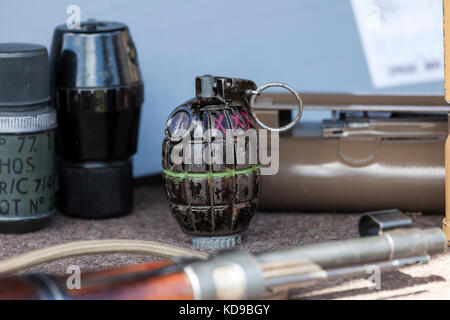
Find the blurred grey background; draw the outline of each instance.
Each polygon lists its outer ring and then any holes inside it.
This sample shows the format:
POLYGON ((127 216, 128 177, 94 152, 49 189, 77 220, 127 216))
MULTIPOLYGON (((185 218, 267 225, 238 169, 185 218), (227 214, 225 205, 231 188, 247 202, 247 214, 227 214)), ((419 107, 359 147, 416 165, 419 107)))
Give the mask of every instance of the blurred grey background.
MULTIPOLYGON (((74 4, 80 6, 82 21, 89 19, 121 21, 128 24, 137 48, 145 85, 145 102, 140 133, 139 150, 135 160, 135 176, 157 173, 161 170, 160 155, 165 123, 171 110, 194 95, 194 76, 207 73, 253 79, 258 85, 273 81, 281 81, 289 84, 301 92, 385 93, 443 94, 443 82, 434 82, 407 86, 377 89, 372 86, 351 5, 349 0, 272 0, 246 1, 238 0, 218 1, 196 0, 181 1, 105 0, 87 1, 43 0, 39 1, 25 0, 0 0, 0 42, 30 42, 44 44, 49 48, 54 27, 65 22, 70 15, 65 12, 68 6, 74 4)), ((320 119, 329 113, 308 111, 304 115, 304 120, 320 119)))

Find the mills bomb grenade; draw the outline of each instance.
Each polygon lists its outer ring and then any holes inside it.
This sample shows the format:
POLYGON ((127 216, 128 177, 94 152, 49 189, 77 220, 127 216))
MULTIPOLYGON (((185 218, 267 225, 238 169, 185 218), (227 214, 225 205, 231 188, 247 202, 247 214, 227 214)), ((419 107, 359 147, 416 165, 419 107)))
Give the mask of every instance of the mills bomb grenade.
POLYGON ((143 87, 135 47, 126 25, 115 22, 100 22, 89 20, 78 29, 70 29, 65 25, 55 28, 51 53, 51 61, 53 96, 60 124, 59 133, 58 155, 61 159, 60 179, 61 195, 61 212, 73 216, 87 218, 106 218, 119 216, 131 212, 133 201, 131 156, 136 152, 141 108, 143 101, 143 87))
POLYGON ((19 43, 1 43, 0 48, 0 233, 20 233, 38 230, 48 224, 55 211, 54 200, 55 176, 54 168, 55 164, 55 130, 57 126, 56 111, 50 105, 48 58, 47 49, 41 45, 19 43))
MULTIPOLYGON (((197 247, 217 248, 231 247, 241 242, 241 233, 247 229, 256 209, 260 184, 260 167, 258 163, 237 163, 235 154, 230 155, 233 161, 227 161, 226 147, 228 142, 235 144, 237 137, 254 128, 255 122, 250 113, 244 96, 247 90, 255 90, 257 85, 247 80, 207 76, 196 78, 196 97, 176 108, 169 117, 166 128, 166 137, 163 143, 163 154, 162 159, 164 183, 171 210, 184 232, 192 236, 193 245, 197 247), (185 141, 183 157, 190 151, 189 161, 174 161, 173 155, 177 153, 176 147, 181 145, 181 141, 185 141), (213 141, 217 143, 220 138, 223 142, 223 148, 219 149, 212 147, 213 141), (221 161, 210 161, 214 156, 219 157, 221 161)), ((245 151, 250 153, 250 140, 245 140, 243 146, 245 151)))

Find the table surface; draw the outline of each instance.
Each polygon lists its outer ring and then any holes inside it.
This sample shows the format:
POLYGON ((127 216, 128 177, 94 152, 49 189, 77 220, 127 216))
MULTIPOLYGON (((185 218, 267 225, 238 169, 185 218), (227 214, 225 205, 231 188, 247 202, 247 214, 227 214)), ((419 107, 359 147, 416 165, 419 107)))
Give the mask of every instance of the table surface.
MULTIPOLYGON (((192 249, 189 237, 182 232, 169 211, 160 180, 153 178, 139 184, 135 190, 135 205, 134 212, 126 217, 104 220, 84 220, 71 218, 58 214, 50 226, 42 231, 21 235, 0 235, 0 260, 9 257, 36 249, 72 241, 106 239, 135 239, 156 241, 192 249)), ((383 272, 381 278, 381 289, 368 289, 369 282, 367 277, 328 281, 306 288, 291 290, 289 297, 293 299, 450 299, 450 254, 444 254, 433 259, 429 264, 412 266, 396 271, 383 272)), ((260 252, 295 246, 357 237, 357 222, 360 215, 354 214, 258 213, 243 238, 243 247, 253 252, 260 252)), ((148 262, 159 258, 137 255, 113 254, 69 258, 34 267, 26 271, 36 271, 63 274, 69 265, 78 265, 82 271, 106 269, 131 264, 148 262)), ((416 227, 439 227, 443 217, 436 215, 431 216, 412 216, 416 227)))

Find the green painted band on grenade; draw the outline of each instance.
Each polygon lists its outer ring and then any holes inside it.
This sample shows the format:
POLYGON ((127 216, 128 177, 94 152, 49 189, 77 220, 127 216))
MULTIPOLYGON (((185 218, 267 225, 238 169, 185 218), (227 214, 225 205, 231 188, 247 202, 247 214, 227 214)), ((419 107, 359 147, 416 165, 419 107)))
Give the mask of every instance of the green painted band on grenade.
POLYGON ((0 220, 20 220, 26 218, 38 218, 48 216, 55 212, 55 201, 54 197, 55 185, 55 130, 42 131, 44 132, 17 134, 0 134, 0 220))
POLYGON ((249 168, 237 170, 232 169, 228 169, 224 172, 203 172, 199 173, 189 172, 177 172, 165 169, 163 171, 164 174, 171 177, 180 179, 191 178, 206 178, 204 179, 213 178, 228 178, 239 175, 243 175, 243 174, 247 175, 251 173, 260 169, 262 165, 256 165, 249 168))

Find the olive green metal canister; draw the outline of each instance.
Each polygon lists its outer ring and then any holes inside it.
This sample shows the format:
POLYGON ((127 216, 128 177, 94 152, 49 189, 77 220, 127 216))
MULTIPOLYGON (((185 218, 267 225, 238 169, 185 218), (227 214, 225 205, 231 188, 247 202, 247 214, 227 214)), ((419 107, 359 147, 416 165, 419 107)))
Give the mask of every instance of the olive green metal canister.
POLYGON ((48 224, 55 211, 54 197, 55 183, 55 130, 57 123, 55 110, 49 105, 48 56, 46 48, 40 45, 11 43, 0 44, 0 233, 20 233, 38 230, 48 224))

